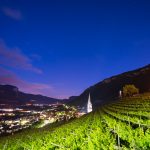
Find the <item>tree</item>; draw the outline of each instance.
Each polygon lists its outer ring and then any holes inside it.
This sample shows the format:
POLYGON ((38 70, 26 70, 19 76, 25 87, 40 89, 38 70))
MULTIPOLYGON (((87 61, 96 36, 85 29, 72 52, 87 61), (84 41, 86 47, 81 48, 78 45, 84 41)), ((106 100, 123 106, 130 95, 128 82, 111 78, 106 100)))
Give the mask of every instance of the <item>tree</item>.
POLYGON ((125 85, 123 88, 123 95, 126 96, 132 96, 139 93, 139 89, 134 86, 136 85, 130 84, 129 85, 125 85))

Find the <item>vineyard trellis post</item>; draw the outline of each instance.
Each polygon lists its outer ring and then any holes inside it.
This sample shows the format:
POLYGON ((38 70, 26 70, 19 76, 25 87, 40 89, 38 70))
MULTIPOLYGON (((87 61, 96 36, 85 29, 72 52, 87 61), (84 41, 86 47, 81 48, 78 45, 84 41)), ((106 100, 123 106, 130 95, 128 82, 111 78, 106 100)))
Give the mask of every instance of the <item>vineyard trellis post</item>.
POLYGON ((130 126, 130 121, 128 113, 127 113, 129 126, 130 126))
MULTIPOLYGON (((118 149, 120 149, 120 139, 119 134, 116 135, 118 135, 118 149)), ((118 129, 118 133, 119 133, 119 125, 117 131, 118 129)))

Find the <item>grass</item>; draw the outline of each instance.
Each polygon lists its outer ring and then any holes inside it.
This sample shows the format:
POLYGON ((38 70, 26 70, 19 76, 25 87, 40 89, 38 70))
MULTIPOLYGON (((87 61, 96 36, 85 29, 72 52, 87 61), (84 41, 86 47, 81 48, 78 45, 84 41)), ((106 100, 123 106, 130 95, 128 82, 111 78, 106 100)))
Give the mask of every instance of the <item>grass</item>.
POLYGON ((78 119, 71 120, 67 122, 63 123, 64 122, 55 123, 46 126, 40 129, 28 129, 16 134, 9 136, 0 138, 0 149, 5 150, 66 150, 112 150, 119 149, 125 150, 129 149, 134 150, 146 150, 150 149, 150 110, 149 112, 150 104, 150 99, 149 95, 142 95, 132 98, 127 98, 115 103, 104 106, 89 114, 85 115, 78 119))

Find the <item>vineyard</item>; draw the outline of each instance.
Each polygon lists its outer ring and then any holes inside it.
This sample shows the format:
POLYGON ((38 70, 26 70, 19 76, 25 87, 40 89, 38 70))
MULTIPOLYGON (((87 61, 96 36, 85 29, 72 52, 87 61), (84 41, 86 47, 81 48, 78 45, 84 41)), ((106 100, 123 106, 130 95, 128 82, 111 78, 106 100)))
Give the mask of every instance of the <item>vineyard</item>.
POLYGON ((5 137, 1 137, 0 142, 0 149, 5 150, 39 150, 58 150, 56 149, 65 150, 118 150, 129 150, 127 149, 134 150, 150 150, 150 97, 147 95, 137 97, 131 98, 127 98, 111 104, 101 107, 97 110, 87 115, 82 116, 81 118, 68 121, 63 124, 59 123, 49 125, 41 129, 29 129, 13 135, 5 137))

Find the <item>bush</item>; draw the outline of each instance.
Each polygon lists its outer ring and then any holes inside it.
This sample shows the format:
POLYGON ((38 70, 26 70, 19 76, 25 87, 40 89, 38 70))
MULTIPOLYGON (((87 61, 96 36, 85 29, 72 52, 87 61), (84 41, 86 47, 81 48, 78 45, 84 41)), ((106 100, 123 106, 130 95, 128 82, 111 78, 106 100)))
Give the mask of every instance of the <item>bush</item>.
POLYGON ((123 88, 123 94, 125 97, 128 96, 132 96, 139 93, 139 89, 137 88, 133 85, 125 85, 123 88))

